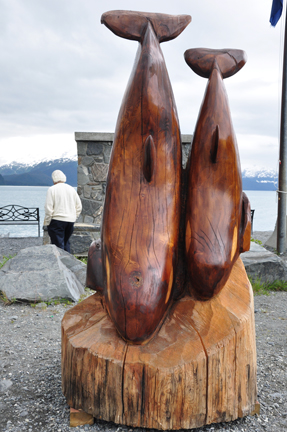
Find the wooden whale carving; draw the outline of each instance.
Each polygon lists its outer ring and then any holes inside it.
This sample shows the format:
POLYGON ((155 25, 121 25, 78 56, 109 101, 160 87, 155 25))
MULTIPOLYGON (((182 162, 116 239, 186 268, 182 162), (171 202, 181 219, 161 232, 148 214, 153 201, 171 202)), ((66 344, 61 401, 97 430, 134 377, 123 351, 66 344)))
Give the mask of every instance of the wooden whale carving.
POLYGON ((190 49, 185 52, 185 59, 188 65, 199 75, 209 79, 195 130, 191 151, 188 162, 185 243, 188 274, 191 292, 196 294, 203 298, 209 298, 218 293, 227 281, 233 265, 241 252, 249 249, 251 225, 250 207, 247 196, 243 195, 240 163, 236 139, 232 124, 228 101, 223 79, 232 76, 244 66, 246 60, 244 51, 227 49, 220 50, 200 49, 190 49))
POLYGON ((86 284, 85 286, 102 294, 103 294, 103 285, 104 287, 103 279, 103 275, 101 245, 101 240, 100 239, 93 241, 89 248, 88 255, 88 261, 86 277, 86 284))
POLYGON ((116 35, 140 42, 134 66, 119 113, 109 168, 102 225, 102 256, 105 303, 109 314, 121 336, 128 341, 139 344, 149 340, 162 321, 171 303, 176 269, 180 214, 181 176, 181 147, 179 123, 172 90, 159 42, 171 40, 180 34, 192 19, 188 15, 174 16, 162 14, 120 11, 110 11, 102 15, 101 21, 116 35))

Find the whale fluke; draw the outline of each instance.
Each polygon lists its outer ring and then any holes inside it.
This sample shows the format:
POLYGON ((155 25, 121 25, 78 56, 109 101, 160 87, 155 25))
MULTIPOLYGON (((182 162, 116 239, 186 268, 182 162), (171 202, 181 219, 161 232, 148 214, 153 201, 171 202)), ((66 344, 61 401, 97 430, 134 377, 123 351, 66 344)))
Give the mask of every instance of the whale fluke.
POLYGON ((135 40, 140 42, 144 36, 147 25, 150 21, 152 25, 159 42, 163 42, 171 40, 175 38, 184 30, 191 20, 191 16, 187 15, 171 15, 159 13, 150 13, 129 11, 117 10, 109 11, 104 13, 101 18, 101 23, 104 24, 116 35, 126 39, 135 40))
POLYGON ((218 50, 202 48, 197 48, 185 51, 184 56, 186 62, 194 72, 200 76, 205 78, 209 78, 214 68, 217 67, 221 73, 222 77, 227 78, 237 73, 245 64, 247 60, 246 54, 243 50, 233 49, 224 49, 218 50))

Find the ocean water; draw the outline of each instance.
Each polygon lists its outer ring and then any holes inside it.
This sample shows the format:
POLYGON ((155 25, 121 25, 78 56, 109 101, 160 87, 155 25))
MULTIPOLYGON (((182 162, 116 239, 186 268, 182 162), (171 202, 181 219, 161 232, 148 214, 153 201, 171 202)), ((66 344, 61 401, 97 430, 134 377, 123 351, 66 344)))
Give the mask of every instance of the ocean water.
MULTIPOLYGON (((0 186, 0 207, 11 204, 24 206, 27 207, 39 207, 40 213, 40 226, 42 227, 44 219, 44 207, 46 195, 48 187, 32 186, 0 186)), ((277 196, 276 192, 270 191, 245 191, 251 203, 251 208, 255 210, 254 216, 253 227, 254 231, 266 231, 274 229, 277 217, 277 196)), ((38 233, 38 229, 37 225, 33 226, 13 225, 0 225, 0 236, 7 235, 11 237, 37 237, 38 233)), ((41 230, 41 237, 42 235, 42 228, 41 230)))
MULTIPOLYGON (((44 205, 47 191, 49 187, 47 186, 0 186, 0 207, 12 204, 27 207, 38 207, 40 214, 40 234, 43 236, 42 229, 44 218, 44 205)), ((11 237, 38 237, 38 225, 27 226, 21 225, 0 225, 0 236, 7 235, 11 237)))
POLYGON ((278 199, 276 191, 244 191, 248 197, 251 204, 251 209, 254 209, 253 228, 254 231, 265 231, 274 230, 277 218, 278 204, 278 199))

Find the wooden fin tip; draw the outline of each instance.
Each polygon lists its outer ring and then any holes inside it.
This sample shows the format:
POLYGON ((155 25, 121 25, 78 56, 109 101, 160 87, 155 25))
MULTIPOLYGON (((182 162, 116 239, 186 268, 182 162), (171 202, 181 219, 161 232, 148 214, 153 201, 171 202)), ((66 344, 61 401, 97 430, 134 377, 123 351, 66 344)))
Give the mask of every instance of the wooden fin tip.
POLYGON ((70 408, 70 427, 75 427, 85 425, 93 425, 94 423, 94 418, 92 414, 89 414, 81 410, 77 410, 73 408, 70 408))
POLYGON ((251 416, 253 416, 257 414, 258 415, 260 415, 260 404, 257 400, 256 402, 253 410, 251 413, 251 416))

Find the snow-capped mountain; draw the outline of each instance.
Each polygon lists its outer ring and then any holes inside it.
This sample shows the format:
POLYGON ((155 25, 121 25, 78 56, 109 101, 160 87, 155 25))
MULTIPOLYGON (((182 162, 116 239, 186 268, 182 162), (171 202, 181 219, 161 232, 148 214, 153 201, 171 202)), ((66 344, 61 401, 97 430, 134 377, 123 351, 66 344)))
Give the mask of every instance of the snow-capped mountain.
POLYGON ((49 186, 53 184, 52 182, 51 175, 54 170, 59 169, 63 171, 67 177, 67 183, 73 186, 77 186, 77 162, 76 158, 60 158, 53 160, 44 160, 31 164, 26 164, 14 162, 0 166, 0 174, 3 178, 6 185, 38 186, 49 186))
MULTIPOLYGON (((2 176, 6 185, 44 186, 48 186, 52 185, 51 175, 54 170, 59 169, 63 171, 67 177, 67 182, 73 186, 77 186, 77 157, 63 157, 58 159, 50 160, 45 159, 31 164, 26 164, 17 162, 13 162, 0 166, 0 176, 2 176)), ((243 169, 242 174, 243 190, 261 190, 276 191, 278 176, 277 171, 264 168, 252 167, 254 168, 243 169)))
POLYGON ((278 174, 276 170, 264 168, 259 168, 255 167, 250 169, 246 169, 242 171, 242 175, 243 189, 246 190, 263 190, 276 191, 278 182, 278 174))

